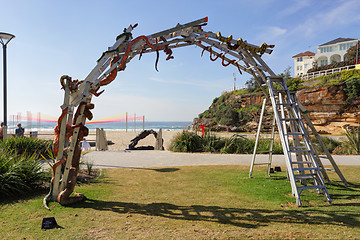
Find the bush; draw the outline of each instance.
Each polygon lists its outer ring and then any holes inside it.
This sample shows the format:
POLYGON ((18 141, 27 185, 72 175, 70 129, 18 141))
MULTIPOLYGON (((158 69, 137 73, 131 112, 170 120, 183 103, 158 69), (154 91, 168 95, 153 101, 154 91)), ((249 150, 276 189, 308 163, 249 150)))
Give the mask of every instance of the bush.
POLYGON ((290 78, 290 79, 286 81, 287 86, 290 91, 296 91, 303 87, 305 86, 301 84, 304 82, 302 79, 298 78, 290 78))
POLYGON ((208 131, 205 134, 205 135, 202 140, 202 151, 207 152, 218 152, 225 144, 225 143, 224 139, 220 138, 208 131))
POLYGON ((354 99, 360 96, 360 78, 356 77, 353 77, 345 81, 345 85, 346 85, 345 89, 344 89, 348 97, 348 100, 354 99))
POLYGON ((50 175, 42 169, 42 163, 38 161, 41 159, 40 154, 47 156, 48 151, 47 149, 51 148, 51 142, 32 138, 10 138, 0 143, 0 198, 13 197, 26 194, 27 193, 33 191, 34 186, 45 181, 49 181, 50 175))
POLYGON ((202 151, 202 138, 196 133, 184 130, 180 133, 173 139, 171 143, 170 150, 176 152, 198 152, 202 151))
POLYGON ((33 191, 33 187, 40 183, 44 181, 49 181, 49 175, 42 170, 42 165, 39 161, 35 159, 35 155, 30 156, 26 154, 20 155, 7 151, 1 150, 0 165, 0 198, 13 197, 26 194, 27 193, 33 191))
POLYGON ((11 137, 4 141, 0 141, 0 149, 4 149, 7 150, 12 151, 17 154, 20 155, 26 154, 30 156, 34 155, 35 159, 42 159, 41 155, 46 156, 44 157, 48 158, 50 157, 48 153, 49 151, 52 152, 52 141, 46 140, 42 140, 35 138, 27 138, 15 137, 17 138, 11 137))
POLYGON ((248 154, 253 152, 253 147, 254 149, 255 142, 244 137, 240 135, 236 134, 231 137, 225 140, 225 145, 220 149, 220 153, 236 154, 240 154, 240 153, 244 154, 248 154))
MULTIPOLYGON (((180 152, 212 152, 216 153, 237 154, 252 154, 255 144, 255 139, 248 139, 240 135, 236 134, 229 138, 221 138, 209 132, 206 132, 204 137, 202 137, 193 132, 185 131, 180 133, 172 140, 170 148, 171 151, 180 152)), ((273 147, 273 154, 282 154, 283 152, 282 147, 280 142, 275 141, 273 147)), ((270 141, 260 141, 259 143, 258 150, 261 151, 269 150, 270 145, 270 141)))

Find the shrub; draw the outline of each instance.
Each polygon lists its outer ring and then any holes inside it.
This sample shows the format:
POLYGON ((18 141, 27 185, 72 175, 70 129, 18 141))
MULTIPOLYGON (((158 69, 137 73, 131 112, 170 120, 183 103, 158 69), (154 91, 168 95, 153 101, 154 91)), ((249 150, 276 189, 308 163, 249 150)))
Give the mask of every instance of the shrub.
POLYGON ((225 143, 224 139, 220 138, 208 131, 206 131, 204 136, 202 139, 202 151, 207 152, 217 152, 223 147, 225 143))
POLYGON ((33 138, 10 138, 0 143, 0 198, 13 197, 21 195, 33 191, 33 187, 44 181, 49 181, 50 175, 42 169, 42 163, 38 160, 41 159, 40 154, 47 156, 52 152, 47 150, 51 148, 51 141, 40 140, 33 138))
POLYGON ((4 141, 0 141, 0 149, 3 149, 11 151, 14 153, 21 155, 26 154, 30 156, 34 155, 35 159, 40 159, 42 158, 40 154, 41 154, 46 157, 50 157, 49 156, 47 148, 48 149, 52 152, 52 141, 45 140, 41 140, 36 138, 16 138, 12 137, 4 141))
POLYGON ((220 153, 229 153, 229 154, 233 153, 237 154, 244 153, 242 154, 252 153, 254 146, 254 141, 249 140, 241 135, 235 134, 233 136, 225 140, 225 145, 220 149, 220 153))
POLYGON ((1 154, 0 159, 0 198, 12 197, 20 195, 33 191, 33 187, 39 183, 45 181, 49 181, 49 175, 42 170, 42 165, 37 159, 36 161, 35 155, 30 156, 26 154, 21 155, 15 154, 11 151, 0 150, 1 154))
POLYGON ((202 138, 197 133, 184 130, 180 133, 173 139, 171 143, 170 150, 176 152, 198 152, 202 151, 202 138))
POLYGON ((290 78, 290 79, 286 81, 287 86, 290 91, 296 91, 305 86, 302 85, 303 81, 304 82, 302 79, 298 78, 290 78))
POLYGON ((355 127, 354 126, 346 128, 346 134, 348 141, 347 145, 348 144, 352 150, 354 150, 355 153, 360 154, 360 123, 359 126, 355 127))
POLYGON ((349 100, 356 98, 360 96, 360 78, 356 77, 353 77, 345 81, 345 85, 346 85, 345 89, 344 89, 348 97, 348 101, 349 100))

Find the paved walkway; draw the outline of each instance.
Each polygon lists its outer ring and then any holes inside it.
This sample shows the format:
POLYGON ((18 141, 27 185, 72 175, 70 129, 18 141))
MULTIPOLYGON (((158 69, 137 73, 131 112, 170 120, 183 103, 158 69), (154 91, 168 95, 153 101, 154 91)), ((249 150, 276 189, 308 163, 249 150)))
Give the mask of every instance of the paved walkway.
MULTIPOLYGON (((220 154, 198 153, 178 153, 167 151, 145 151, 137 150, 135 151, 93 151, 83 156, 83 160, 94 163, 94 168, 106 168, 139 167, 160 167, 183 166, 206 165, 251 165, 252 154, 220 154)), ((338 165, 360 165, 360 155, 332 155, 338 165)), ((273 155, 273 165, 285 165, 284 155, 273 155)), ((268 158, 268 155, 257 155, 256 162, 266 162, 268 158)), ((329 161, 324 159, 323 162, 324 165, 330 165, 329 161)))

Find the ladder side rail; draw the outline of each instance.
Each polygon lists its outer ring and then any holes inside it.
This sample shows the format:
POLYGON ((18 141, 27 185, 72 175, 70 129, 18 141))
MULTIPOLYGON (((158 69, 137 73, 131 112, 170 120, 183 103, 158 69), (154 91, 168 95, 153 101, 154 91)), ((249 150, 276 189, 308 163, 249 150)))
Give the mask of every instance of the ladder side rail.
MULTIPOLYGON (((312 140, 310 135, 309 128, 308 124, 304 125, 305 129, 305 133, 310 143, 310 146, 313 152, 315 157, 315 161, 316 161, 323 176, 325 180, 327 180, 331 185, 331 181, 323 165, 318 153, 312 140), (308 127, 305 127, 306 126, 308 127)), ((304 118, 303 114, 301 114, 301 110, 300 110, 298 102, 294 93, 292 93, 290 94, 293 101, 295 102, 296 108, 295 110, 297 111, 298 115, 302 117, 302 121, 306 121, 304 118)))
POLYGON ((236 49, 237 51, 238 52, 242 54, 245 58, 245 59, 249 60, 246 62, 249 63, 262 78, 263 78, 265 82, 266 76, 262 71, 262 66, 257 63, 256 61, 248 51, 240 47, 236 49))
MULTIPOLYGON (((294 93, 293 97, 294 99, 297 103, 299 110, 299 114, 301 114, 304 120, 308 127, 309 127, 316 138, 318 140, 319 144, 325 153, 328 159, 332 165, 335 171, 345 186, 349 184, 348 183, 343 175, 341 171, 337 165, 331 154, 322 140, 320 135, 318 133, 311 121, 308 115, 307 116, 307 111, 305 107, 298 101, 296 96, 294 93)), ((321 162, 320 158, 319 157, 319 162, 321 162)))
MULTIPOLYGON (((239 68, 243 71, 247 72, 250 74, 252 73, 247 69, 244 67, 240 65, 235 65, 238 63, 236 62, 237 63, 230 61, 232 60, 224 56, 223 58, 227 61, 234 66, 239 66, 239 68)), ((209 49, 204 45, 202 43, 196 42, 194 44, 200 47, 204 50, 206 50, 206 51, 211 53, 209 49)), ((218 55, 220 55, 220 54, 214 51, 211 52, 214 53, 218 55)), ((243 57, 241 56, 239 55, 239 57, 243 57)))
MULTIPOLYGON (((256 81, 266 97, 267 98, 269 98, 269 94, 268 91, 265 90, 262 85, 263 85, 256 75, 255 72, 256 73, 264 80, 262 81, 266 82, 267 77, 262 70, 258 68, 258 64, 256 62, 252 57, 250 53, 244 49, 243 49, 240 47, 237 49, 240 50, 239 53, 241 52, 242 56, 243 54, 245 58, 249 59, 253 62, 250 67, 253 68, 255 73, 253 73, 251 74, 256 77, 255 78, 256 81)), ((246 65, 246 62, 245 63, 246 65)))
MULTIPOLYGON (((303 161, 303 156, 305 159, 305 156, 301 155, 303 154, 299 152, 295 152, 296 160, 298 162, 297 166, 302 169, 304 168, 304 164, 302 163, 303 161)), ((293 143, 294 147, 300 146, 300 139, 298 135, 293 135, 293 143)), ((296 125, 295 124, 291 119, 290 121, 290 126, 291 132, 297 132, 299 131, 296 125)), ((299 173, 300 175, 304 175, 305 173, 305 171, 304 170, 300 170, 299 173)), ((303 185, 306 185, 306 179, 302 179, 301 181, 303 185)), ((288 109, 289 112, 292 112, 290 111, 292 110, 288 109)), ((312 163, 310 162, 309 162, 308 165, 312 163)), ((290 115, 290 117, 294 117, 292 116, 290 115)))
MULTIPOLYGON (((250 54, 252 53, 248 54, 248 57, 244 57, 241 55, 239 49, 242 47, 239 47, 234 51, 230 49, 229 49, 227 45, 220 42, 214 41, 216 40, 206 39, 207 38, 200 40, 204 42, 205 42, 211 46, 215 47, 219 49, 225 53, 227 53, 237 58, 242 61, 252 65, 259 69, 260 69, 263 71, 268 71, 268 67, 264 67, 264 66, 258 64, 252 56, 254 56, 250 54)), ((242 49, 244 52, 248 52, 246 50, 242 49)))
POLYGON ((251 53, 252 56, 261 64, 264 69, 265 67, 265 71, 269 73, 270 76, 276 76, 276 75, 272 70, 259 55, 255 53, 251 53))
MULTIPOLYGON (((179 24, 176 26, 172 28, 162 31, 152 34, 151 34, 147 36, 150 40, 150 38, 156 38, 165 35, 171 34, 176 35, 176 33, 184 29, 197 27, 198 26, 205 24, 207 24, 208 19, 207 17, 184 24, 179 24)), ((181 32, 180 33, 181 35, 181 32)))
POLYGON ((218 42, 214 40, 205 38, 203 39, 201 39, 201 41, 206 43, 210 45, 212 47, 214 47, 222 51, 227 54, 229 54, 239 59, 239 61, 243 61, 249 63, 251 63, 252 62, 245 58, 237 52, 235 51, 230 50, 226 45, 221 44, 221 42, 218 42))
MULTIPOLYGON (((65 117, 64 117, 61 122, 60 130, 59 143, 58 150, 56 158, 56 161, 60 161, 64 156, 64 147, 65 143, 66 127, 67 118, 65 117)), ((54 175, 53 184, 53 188, 52 197, 51 195, 52 200, 56 200, 57 196, 59 192, 59 183, 61 176, 61 167, 62 169, 61 163, 55 170, 54 175)), ((69 82, 67 81, 66 80, 65 87, 64 102, 62 106, 61 105, 62 109, 64 109, 69 108, 70 96, 69 82)))
MULTIPOLYGON (((210 38, 217 39, 218 39, 216 34, 212 32, 207 31, 203 31, 199 34, 206 36, 210 38)), ((248 43, 244 41, 245 44, 250 47, 255 48, 259 48, 259 46, 252 44, 248 43)), ((237 40, 234 40, 234 39, 229 42, 234 45, 236 45, 237 44, 237 40)), ((273 50, 267 49, 266 48, 265 53, 271 54, 273 50)))
POLYGON ((281 143, 284 151, 285 161, 288 171, 287 170, 292 189, 292 193, 295 197, 298 205, 301 205, 301 202, 299 193, 296 184, 295 176, 294 175, 291 164, 290 165, 291 160, 291 156, 289 156, 288 148, 285 137, 284 132, 284 127, 280 120, 280 114, 277 108, 275 99, 275 95, 273 89, 273 85, 269 76, 266 81, 267 84, 269 89, 270 97, 272 105, 274 111, 274 115, 278 129, 280 138, 281 139, 281 143))
POLYGON ((255 145, 254 148, 252 158, 249 174, 249 178, 253 177, 252 176, 253 168, 254 168, 255 160, 257 152, 257 148, 259 143, 259 138, 261 130, 262 123, 265 110, 266 100, 266 98, 264 98, 263 101, 261 112, 258 128, 256 135, 255 145))
MULTIPOLYGON (((244 62, 245 66, 246 66, 248 71, 246 72, 250 73, 258 84, 264 95, 267 100, 270 101, 270 98, 268 90, 267 91, 264 87, 265 84, 266 87, 266 78, 264 78, 264 85, 260 80, 256 74, 253 70, 253 66, 251 66, 246 62, 244 62)), ((240 52, 238 53, 241 55, 243 55, 240 52)))
MULTIPOLYGON (((84 80, 84 81, 88 81, 92 82, 96 80, 99 75, 99 72, 100 70, 107 61, 108 63, 109 58, 113 55, 113 53, 107 52, 105 52, 98 61, 97 64, 90 72, 84 80)), ((110 50, 116 49, 122 44, 126 41, 126 36, 123 36, 119 38, 113 46, 108 49, 112 49, 110 50)), ((130 32, 127 33, 131 33, 131 30, 130 32)))
MULTIPOLYGON (((239 65, 235 62, 232 62, 232 60, 224 56, 223 58, 232 65, 236 67, 236 68, 238 67, 242 70, 250 74, 253 74, 250 70, 243 67, 244 66, 239 65)), ((210 52, 208 48, 207 50, 207 47, 202 44, 198 42, 195 42, 195 45, 201 47, 202 49, 207 51, 210 52)), ((220 54, 214 51, 212 52, 215 53, 219 55, 220 55, 220 54)))
MULTIPOLYGON (((74 156, 74 152, 78 138, 80 127, 76 127, 73 131, 72 139, 70 145, 68 155, 63 175, 63 179, 62 179, 60 187, 60 192, 64 190, 66 187, 68 180, 69 173, 72 162, 74 156)), ((79 116, 76 120, 75 126, 81 123, 85 125, 86 118, 84 112, 85 108, 85 104, 78 107, 80 107, 80 112, 79 116)), ((88 100, 91 100, 91 95, 85 96, 84 94, 83 101, 86 102, 91 102, 88 100)), ((90 86, 90 82, 86 82, 85 91, 89 92, 90 86)))
POLYGON ((311 171, 316 175, 315 179, 314 177, 315 185, 324 187, 320 189, 324 192, 328 202, 331 202, 330 196, 326 188, 324 180, 320 171, 319 172, 319 167, 315 159, 315 157, 311 147, 311 145, 307 137, 305 132, 305 128, 303 123, 301 120, 301 115, 300 115, 295 111, 296 107, 296 98, 294 102, 293 99, 290 94, 290 92, 287 87, 284 80, 282 78, 283 85, 287 90, 288 99, 292 102, 293 108, 290 109, 292 113, 298 120, 299 118, 298 125, 299 129, 303 137, 303 141, 309 151, 309 154, 312 161, 314 165, 314 168, 318 169, 318 171, 311 171))
POLYGON ((269 153, 269 159, 268 172, 268 176, 270 176, 270 170, 272 162, 273 149, 275 134, 275 127, 276 121, 275 123, 275 119, 273 116, 272 126, 271 139, 269 153))
MULTIPOLYGON (((259 80, 257 75, 255 73, 250 66, 247 67, 249 68, 244 68, 243 66, 239 65, 236 64, 238 63, 230 62, 231 60, 226 57, 224 57, 224 59, 234 66, 237 67, 239 66, 241 70, 242 70, 250 74, 254 77, 255 80, 258 84, 265 96, 265 98, 269 98, 269 94, 262 85, 261 81, 259 80)), ((196 45, 209 52, 210 52, 208 48, 202 44, 198 42, 195 42, 195 46, 196 45)), ((244 63, 247 65, 248 65, 246 62, 244 63)))
POLYGON ((349 184, 343 175, 337 164, 333 158, 331 154, 323 142, 320 135, 317 132, 310 119, 306 113, 301 114, 304 118, 307 124, 310 128, 318 141, 320 145, 324 151, 328 159, 334 168, 335 171, 345 186, 349 184))

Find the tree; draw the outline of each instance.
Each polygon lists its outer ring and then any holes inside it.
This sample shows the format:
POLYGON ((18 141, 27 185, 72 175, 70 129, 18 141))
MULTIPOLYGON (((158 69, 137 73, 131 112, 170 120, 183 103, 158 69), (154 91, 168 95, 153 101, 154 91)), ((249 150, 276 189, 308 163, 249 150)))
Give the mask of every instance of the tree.
POLYGON ((291 66, 288 66, 284 71, 284 72, 279 75, 283 77, 285 81, 289 80, 291 77, 291 73, 290 69, 291 71, 291 66))
MULTIPOLYGON (((261 89, 259 85, 255 79, 256 78, 252 77, 250 79, 246 81, 245 85, 247 88, 249 93, 256 92, 262 91, 261 90, 261 89)), ((260 83, 265 83, 260 76, 257 76, 257 78, 262 82, 260 83)))
POLYGON ((360 63, 359 58, 360 60, 360 45, 358 42, 358 44, 354 46, 349 48, 347 51, 347 52, 344 56, 346 60, 352 63, 356 64, 357 63, 355 62, 360 63), (358 58, 356 62, 356 57, 358 58))

